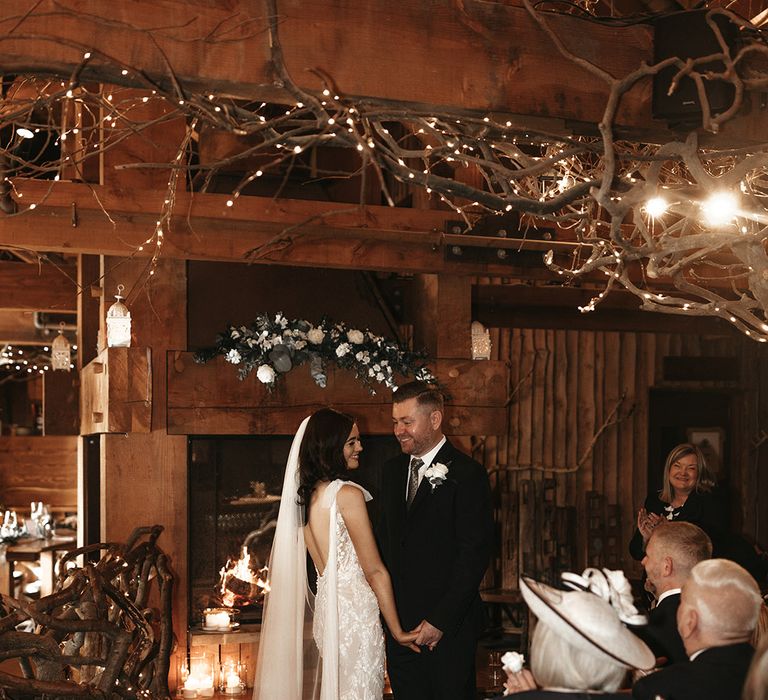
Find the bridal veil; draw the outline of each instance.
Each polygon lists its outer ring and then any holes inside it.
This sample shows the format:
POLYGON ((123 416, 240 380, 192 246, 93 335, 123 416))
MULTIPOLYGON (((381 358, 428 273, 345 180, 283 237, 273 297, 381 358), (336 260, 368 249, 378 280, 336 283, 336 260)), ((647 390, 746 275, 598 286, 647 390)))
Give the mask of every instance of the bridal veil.
MULTIPOLYGON (((299 468, 299 453, 309 417, 302 422, 294 438, 287 462, 277 523, 269 561, 270 590, 265 599, 254 685, 253 700, 335 700, 338 696, 338 618, 325 620, 324 648, 326 652, 322 661, 322 681, 321 685, 319 655, 312 635, 314 599, 307 582, 307 554, 304 538, 303 506, 298 504, 299 468)), ((329 618, 337 606, 328 604, 329 618)))

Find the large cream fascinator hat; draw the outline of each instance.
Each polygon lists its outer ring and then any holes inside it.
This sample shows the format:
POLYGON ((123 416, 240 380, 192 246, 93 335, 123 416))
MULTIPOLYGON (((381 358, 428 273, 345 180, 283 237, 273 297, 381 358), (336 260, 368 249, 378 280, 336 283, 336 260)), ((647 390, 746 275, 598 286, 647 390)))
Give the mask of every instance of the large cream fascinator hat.
POLYGON ((563 574, 564 583, 575 590, 559 590, 525 576, 520 578, 520 586, 523 597, 533 614, 544 624, 550 627, 575 647, 596 653, 615 663, 631 668, 647 670, 655 666, 655 656, 644 642, 623 624, 645 624, 646 618, 638 614, 632 603, 630 587, 621 571, 587 569, 581 576, 570 573, 563 574))

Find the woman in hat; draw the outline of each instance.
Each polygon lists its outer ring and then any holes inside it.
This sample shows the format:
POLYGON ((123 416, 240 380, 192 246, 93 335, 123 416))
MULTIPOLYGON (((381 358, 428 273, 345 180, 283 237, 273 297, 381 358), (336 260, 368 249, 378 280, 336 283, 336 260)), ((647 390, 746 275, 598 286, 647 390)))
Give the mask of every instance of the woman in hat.
POLYGON ((616 693, 630 669, 648 670, 654 666, 655 657, 645 644, 623 624, 641 624, 644 619, 633 606, 629 585, 621 571, 587 569, 583 575, 563 574, 565 583, 580 590, 562 591, 523 576, 520 580, 521 592, 531 611, 539 619, 533 634, 530 654, 532 671, 509 672, 505 687, 508 694, 519 693, 520 700, 554 700, 558 699, 585 700, 599 696, 604 700, 626 700, 627 695, 616 693))

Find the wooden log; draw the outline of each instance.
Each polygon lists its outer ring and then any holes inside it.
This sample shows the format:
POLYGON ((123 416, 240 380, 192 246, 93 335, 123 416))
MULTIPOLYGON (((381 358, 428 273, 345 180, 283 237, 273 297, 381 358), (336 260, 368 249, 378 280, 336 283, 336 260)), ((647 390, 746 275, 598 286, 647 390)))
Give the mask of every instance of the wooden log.
POLYGON ((152 397, 152 373, 151 352, 149 348, 135 347, 126 348, 112 347, 104 350, 93 361, 83 368, 81 390, 81 434, 147 432, 151 431, 152 397))

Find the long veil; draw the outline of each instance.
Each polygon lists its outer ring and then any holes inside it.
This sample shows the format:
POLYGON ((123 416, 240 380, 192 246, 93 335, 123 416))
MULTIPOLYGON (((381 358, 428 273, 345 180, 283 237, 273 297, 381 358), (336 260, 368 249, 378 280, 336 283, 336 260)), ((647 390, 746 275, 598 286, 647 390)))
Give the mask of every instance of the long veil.
POLYGON ((299 483, 299 451, 309 417, 306 417, 294 437, 287 462, 277 523, 269 561, 270 591, 266 597, 263 613, 254 687, 253 700, 306 700, 315 697, 318 678, 318 652, 312 636, 312 612, 314 598, 307 584, 307 558, 303 530, 302 508, 296 500, 299 483))

